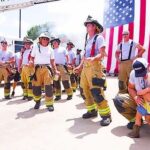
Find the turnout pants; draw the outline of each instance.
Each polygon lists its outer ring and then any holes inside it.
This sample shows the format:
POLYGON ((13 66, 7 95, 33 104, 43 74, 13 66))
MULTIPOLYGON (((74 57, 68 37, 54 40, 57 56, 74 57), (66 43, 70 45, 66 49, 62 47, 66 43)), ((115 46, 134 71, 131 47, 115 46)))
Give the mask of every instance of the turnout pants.
POLYGON ((134 100, 132 100, 132 98, 128 95, 130 94, 119 94, 113 99, 114 103, 114 104, 118 112, 128 120, 131 122, 134 122, 135 120, 136 112, 136 108, 137 106, 134 100))
POLYGON ((21 75, 22 87, 23 91, 23 95, 29 97, 33 97, 32 87, 32 83, 30 79, 30 77, 33 73, 34 72, 34 68, 27 66, 23 66, 22 69, 21 75))
POLYGON ((85 97, 85 104, 89 112, 93 110, 93 109, 97 109, 101 117, 104 118, 110 117, 111 114, 109 106, 104 94, 103 87, 105 83, 105 80, 102 79, 103 75, 102 70, 101 63, 97 61, 96 61, 92 63, 88 62, 85 62, 83 66, 83 69, 81 75, 81 88, 83 89, 83 93, 85 97))
POLYGON ((60 72, 60 76, 58 80, 56 81, 54 81, 55 95, 57 96, 61 96, 61 85, 60 81, 62 80, 62 83, 67 94, 69 96, 73 95, 73 93, 70 82, 70 78, 69 74, 66 69, 65 69, 63 65, 57 65, 58 72, 59 70, 60 72))
POLYGON ((9 78, 10 74, 7 68, 3 67, 1 68, 0 69, 0 83, 3 79, 4 81, 4 96, 6 97, 10 96, 10 89, 11 87, 9 78))
POLYGON ((130 60, 126 60, 128 61, 121 61, 121 63, 119 65, 119 73, 118 77, 119 81, 119 93, 123 93, 121 94, 126 93, 128 92, 128 82, 131 70, 132 70, 132 61, 130 60))
POLYGON ((45 103, 47 107, 51 105, 53 105, 53 82, 52 75, 50 71, 47 67, 47 66, 42 65, 44 66, 39 66, 36 70, 36 81, 35 78, 32 82, 33 88, 33 93, 34 101, 37 102, 41 100, 42 89, 41 91, 41 89, 44 84, 45 94, 45 103))

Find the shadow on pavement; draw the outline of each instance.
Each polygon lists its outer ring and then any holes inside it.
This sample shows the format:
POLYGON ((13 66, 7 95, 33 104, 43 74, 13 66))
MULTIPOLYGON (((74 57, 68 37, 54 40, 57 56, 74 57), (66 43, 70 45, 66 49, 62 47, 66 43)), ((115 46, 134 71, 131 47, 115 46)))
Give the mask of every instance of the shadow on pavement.
POLYGON ((66 122, 72 121, 74 122, 73 126, 68 129, 70 132, 78 136, 76 136, 77 139, 81 139, 89 135, 93 134, 97 134, 99 129, 102 127, 99 125, 99 122, 95 122, 89 119, 75 118, 71 119, 67 119, 66 122))
POLYGON ((23 112, 21 112, 17 113, 17 117, 15 118, 16 120, 19 119, 26 119, 31 118, 39 114, 40 114, 44 113, 48 111, 47 108, 35 110, 34 108, 30 108, 30 109, 23 112))
MULTIPOLYGON (((141 129, 140 133, 141 137, 139 138, 135 138, 131 139, 134 141, 134 144, 131 144, 129 150, 150 150, 150 127, 148 125, 144 125, 141 129)), ((115 135, 119 137, 126 136, 128 136, 128 133, 133 130, 129 130, 124 126, 120 126, 115 128, 111 131, 114 135, 115 135)))
POLYGON ((83 109, 85 109, 85 105, 84 102, 82 103, 80 103, 76 105, 76 108, 80 110, 83 109))
POLYGON ((28 100, 16 99, 17 100, 11 99, 12 100, 8 102, 7 105, 20 104, 26 103, 29 102, 28 100))

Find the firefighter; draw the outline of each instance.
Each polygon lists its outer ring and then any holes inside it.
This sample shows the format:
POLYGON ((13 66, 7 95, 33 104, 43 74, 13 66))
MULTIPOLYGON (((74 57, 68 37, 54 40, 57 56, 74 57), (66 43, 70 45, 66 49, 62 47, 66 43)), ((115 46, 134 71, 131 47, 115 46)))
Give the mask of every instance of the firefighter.
POLYGON ((54 111, 53 100, 53 76, 52 67, 56 74, 58 74, 59 73, 55 65, 54 59, 54 55, 53 51, 50 47, 49 45, 50 39, 48 35, 48 33, 42 33, 39 37, 39 42, 34 45, 31 54, 31 60, 30 64, 32 64, 33 63, 35 67, 35 71, 32 77, 30 77, 34 80, 32 80, 33 90, 34 100, 36 103, 34 107, 34 109, 39 109, 39 108, 41 104, 41 89, 44 84, 45 94, 45 103, 47 108, 50 112, 54 111))
POLYGON ((84 119, 86 119, 97 116, 97 110, 102 119, 100 122, 101 127, 102 126, 107 126, 112 122, 110 109, 107 101, 105 98, 103 88, 105 80, 103 80, 103 76, 101 60, 104 56, 105 52, 105 44, 104 39, 100 34, 103 30, 103 28, 101 24, 90 16, 88 16, 88 17, 84 24, 86 26, 87 32, 87 36, 85 47, 85 53, 80 65, 73 71, 78 72, 82 69, 81 76, 81 87, 83 88, 83 92, 85 97, 85 103, 87 108, 87 112, 81 117, 84 119))
POLYGON ((20 72, 21 70, 21 78, 23 93, 23 100, 32 100, 33 96, 32 87, 32 83, 30 79, 30 77, 33 73, 34 72, 34 68, 31 66, 29 64, 30 59, 31 55, 32 47, 31 47, 33 43, 33 41, 32 40, 28 38, 24 38, 24 46, 21 52, 21 59, 20 59, 18 71, 20 72), (22 71, 21 69, 22 67, 22 71))
POLYGON ((60 46, 60 42, 61 42, 59 38, 55 37, 53 37, 52 41, 51 39, 51 44, 54 50, 54 54, 56 66, 58 70, 59 72, 60 70, 60 77, 59 75, 58 79, 54 79, 55 94, 56 96, 55 100, 57 101, 61 99, 61 86, 60 82, 62 79, 62 83, 64 87, 65 91, 67 94, 68 95, 67 100, 71 100, 73 95, 73 93, 70 83, 70 77, 68 69, 69 59, 68 53, 66 49, 60 46))
POLYGON ((21 57, 20 52, 15 53, 15 57, 14 55, 15 60, 15 64, 14 69, 15 67, 16 72, 14 76, 14 81, 12 85, 13 90, 12 91, 11 96, 13 97, 15 95, 15 91, 17 84, 20 80, 21 79, 19 69, 18 70, 19 66, 20 60, 21 57))
POLYGON ((9 65, 12 65, 14 62, 14 55, 11 51, 7 50, 8 46, 8 44, 6 40, 4 39, 2 39, 1 42, 0 58, 0 83, 3 79, 4 81, 4 95, 5 99, 11 99, 10 96, 10 87, 11 89, 10 81, 10 77, 12 74, 11 70, 11 66, 9 65))
POLYGON ((76 92, 77 85, 75 77, 75 73, 74 75, 73 70, 75 68, 76 56, 75 51, 74 53, 73 49, 75 46, 70 40, 67 44, 67 48, 68 52, 69 60, 70 69, 68 69, 70 73, 70 77, 71 85, 74 93, 75 92, 76 92))
POLYGON ((126 93, 129 91, 127 90, 128 84, 129 76, 132 69, 132 64, 133 60, 134 60, 139 57, 142 57, 142 55, 144 52, 145 51, 143 47, 139 44, 135 42, 129 38, 130 34, 129 31, 123 31, 122 35, 123 37, 123 41, 120 43, 119 44, 117 50, 115 54, 117 60, 119 64, 119 73, 118 77, 119 81, 119 93, 126 93), (138 49, 138 52, 136 56, 136 53, 136 49, 138 49))

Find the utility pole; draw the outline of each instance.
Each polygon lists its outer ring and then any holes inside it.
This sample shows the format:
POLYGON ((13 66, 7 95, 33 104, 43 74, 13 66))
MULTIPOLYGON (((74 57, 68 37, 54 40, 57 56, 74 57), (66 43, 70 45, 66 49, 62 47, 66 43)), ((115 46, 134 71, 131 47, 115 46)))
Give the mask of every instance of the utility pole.
POLYGON ((21 18, 22 20, 21 15, 21 9, 19 9, 19 38, 21 38, 21 18))

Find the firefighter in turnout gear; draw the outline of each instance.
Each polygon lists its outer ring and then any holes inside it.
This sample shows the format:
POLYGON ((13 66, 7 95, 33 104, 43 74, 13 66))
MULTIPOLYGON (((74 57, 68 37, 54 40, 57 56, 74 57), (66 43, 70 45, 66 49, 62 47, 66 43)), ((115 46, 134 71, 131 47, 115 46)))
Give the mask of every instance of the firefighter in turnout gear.
POLYGON ((3 79, 4 81, 4 95, 5 99, 10 99, 10 87, 11 89, 10 81, 10 77, 12 74, 11 70, 11 66, 14 62, 14 55, 11 51, 7 50, 8 44, 6 40, 4 39, 2 39, 0 45, 1 43, 0 56, 0 83, 3 79))
POLYGON ((33 92, 34 100, 36 103, 34 107, 34 109, 39 109, 41 102, 41 93, 42 95, 41 89, 44 84, 45 94, 45 103, 48 110, 49 111, 54 111, 53 102, 53 78, 52 67, 56 74, 59 74, 55 65, 54 59, 54 55, 53 51, 49 45, 50 39, 47 33, 42 33, 39 37, 39 42, 34 45, 31 54, 31 62, 29 63, 33 63, 35 67, 35 71, 33 76, 32 77, 33 81, 32 79, 33 92))
POLYGON ((60 46, 60 39, 56 37, 53 37, 52 41, 51 39, 51 44, 54 50, 54 54, 56 66, 58 70, 59 72, 60 70, 60 76, 56 79, 55 77, 54 80, 55 93, 56 97, 55 100, 57 101, 61 99, 61 86, 60 82, 62 79, 62 83, 64 87, 65 91, 67 94, 68 95, 67 100, 71 100, 72 98, 73 93, 70 83, 70 77, 68 69, 68 65, 69 59, 68 53, 66 49, 60 46))
POLYGON ((88 38, 86 41, 85 48, 85 54, 82 60, 80 65, 73 71, 78 72, 82 69, 81 76, 81 87, 83 88, 83 92, 85 97, 85 102, 87 109, 87 113, 83 114, 83 118, 85 119, 97 116, 97 110, 102 119, 100 122, 101 127, 102 126, 108 126, 111 122, 111 114, 109 106, 104 94, 103 88, 104 84, 103 76, 101 60, 104 56, 105 54, 105 44, 104 39, 99 33, 103 32, 103 27, 101 26, 97 20, 95 20, 90 16, 89 15, 84 25, 86 26, 88 38))
POLYGON ((74 46, 75 47, 73 43, 69 41, 67 44, 67 47, 69 59, 69 63, 70 69, 68 69, 70 73, 70 78, 71 84, 73 91, 74 92, 75 92, 77 87, 76 78, 75 74, 73 72, 74 67, 75 69, 76 56, 75 52, 73 50, 74 46))
POLYGON ((32 87, 32 83, 30 79, 30 76, 33 74, 34 70, 33 66, 30 66, 29 63, 31 55, 31 51, 32 51, 31 47, 33 43, 34 42, 30 39, 26 38, 24 38, 24 46, 21 51, 21 57, 19 65, 19 72, 21 71, 21 78, 23 93, 23 100, 29 99, 27 100, 32 100, 33 96, 32 87), (21 69, 21 67, 22 68, 22 72, 21 69))
POLYGON ((129 31, 123 31, 122 35, 123 37, 123 41, 119 44, 116 52, 115 55, 119 65, 119 73, 118 77, 119 81, 119 93, 126 93, 129 91, 127 90, 128 84, 129 76, 132 69, 132 64, 133 60, 134 60, 139 57, 141 57, 145 50, 144 49, 140 44, 136 43, 132 40, 129 39, 129 33, 130 35, 129 31), (138 51, 137 55, 135 55, 136 53, 136 49, 138 49, 138 51))

